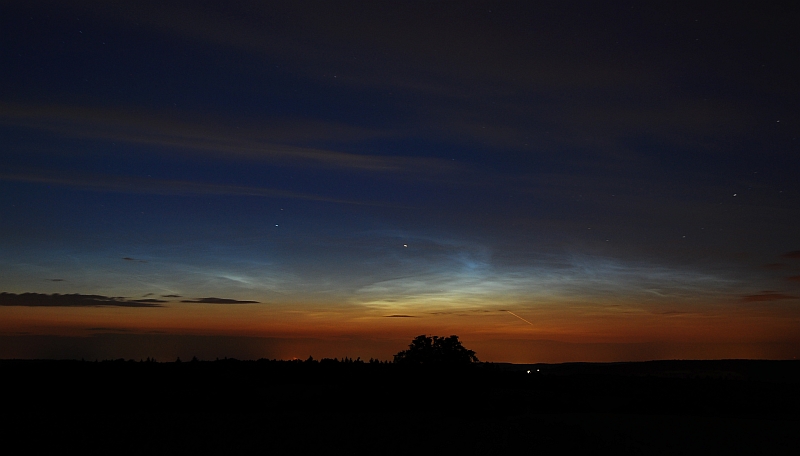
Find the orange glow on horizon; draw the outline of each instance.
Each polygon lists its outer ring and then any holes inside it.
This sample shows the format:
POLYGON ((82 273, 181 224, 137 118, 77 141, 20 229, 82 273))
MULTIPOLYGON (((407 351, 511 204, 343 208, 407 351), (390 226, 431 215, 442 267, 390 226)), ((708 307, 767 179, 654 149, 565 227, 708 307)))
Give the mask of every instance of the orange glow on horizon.
MULTIPOLYGON (((662 356, 663 350, 647 349, 647 345, 684 347, 674 352, 691 352, 691 345, 739 347, 729 353, 734 358, 761 352, 768 356, 767 345, 800 346, 797 311, 788 306, 776 306, 767 312, 761 307, 729 307, 727 312, 647 312, 633 306, 611 307, 596 306, 564 308, 549 306, 514 311, 462 312, 455 315, 429 315, 409 317, 387 317, 382 313, 351 306, 342 306, 332 310, 317 305, 313 308, 294 305, 218 305, 182 303, 156 308, 112 307, 59 308, 47 307, 0 307, 0 333, 7 336, 23 334, 63 336, 89 336, 102 333, 261 338, 279 338, 288 341, 306 339, 334 341, 390 341, 402 350, 406 341, 419 334, 458 335, 466 343, 483 349, 482 360, 533 362, 537 359, 557 359, 560 352, 565 361, 583 356, 588 360, 614 358, 613 350, 596 348, 617 346, 640 347, 617 353, 622 361, 627 356, 656 357, 662 356), (544 350, 544 340, 557 345, 558 349, 544 350), (578 346, 595 348, 591 350, 576 351, 578 346)), ((313 351, 325 351, 325 347, 302 343, 309 354, 297 353, 297 357, 320 356, 313 351)), ((360 350, 355 343, 347 343, 352 349, 367 354, 370 350, 369 342, 360 350)))

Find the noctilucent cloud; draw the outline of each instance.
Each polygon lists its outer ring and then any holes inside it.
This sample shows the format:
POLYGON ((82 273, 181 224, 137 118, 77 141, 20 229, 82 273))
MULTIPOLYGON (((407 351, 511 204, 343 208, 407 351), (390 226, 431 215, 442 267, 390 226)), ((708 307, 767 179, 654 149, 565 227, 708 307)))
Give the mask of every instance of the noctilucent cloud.
POLYGON ((354 357, 388 359, 418 334, 456 335, 483 360, 519 362, 612 361, 675 358, 792 358, 800 355, 800 82, 798 12, 780 4, 720 9, 691 2, 656 5, 610 5, 576 1, 545 5, 528 2, 100 2, 10 2, 0 5, 0 293, 0 357, 71 358, 354 357))

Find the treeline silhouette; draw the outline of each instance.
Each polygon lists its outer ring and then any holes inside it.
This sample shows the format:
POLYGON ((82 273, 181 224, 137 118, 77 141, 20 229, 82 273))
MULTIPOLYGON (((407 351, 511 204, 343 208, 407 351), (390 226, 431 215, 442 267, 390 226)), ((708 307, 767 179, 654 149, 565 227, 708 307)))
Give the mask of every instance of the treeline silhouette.
POLYGON ((448 337, 432 336, 421 335, 413 339, 408 349, 400 352, 394 355, 394 362, 402 364, 433 365, 463 365, 479 362, 475 352, 464 347, 455 334, 448 337))

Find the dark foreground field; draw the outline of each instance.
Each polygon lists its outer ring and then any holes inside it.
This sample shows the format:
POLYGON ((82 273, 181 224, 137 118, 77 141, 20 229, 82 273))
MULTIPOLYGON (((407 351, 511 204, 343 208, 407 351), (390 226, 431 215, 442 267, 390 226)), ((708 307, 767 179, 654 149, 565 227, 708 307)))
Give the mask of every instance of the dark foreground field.
POLYGON ((0 360, 4 399, 2 437, 6 444, 21 442, 29 452, 103 451, 111 453, 326 454, 335 452, 477 454, 519 453, 532 454, 574 454, 610 450, 617 454, 800 454, 800 361, 664 361, 641 363, 534 365, 483 364, 454 369, 426 369, 387 364, 329 362, 235 361, 164 363, 121 361, 92 362, 0 360))

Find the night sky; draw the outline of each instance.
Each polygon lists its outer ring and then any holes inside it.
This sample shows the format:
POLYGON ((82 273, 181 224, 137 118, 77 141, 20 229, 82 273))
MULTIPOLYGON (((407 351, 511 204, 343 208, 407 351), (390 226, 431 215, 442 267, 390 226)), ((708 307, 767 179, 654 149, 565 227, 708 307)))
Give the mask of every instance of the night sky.
POLYGON ((697 2, 208 2, 4 1, 0 7, 0 352, 1 358, 224 358, 391 357, 419 334, 456 335, 483 360, 518 362, 609 361, 684 358, 792 358, 800 355, 800 102, 800 12, 789 2, 722 9, 697 2))

